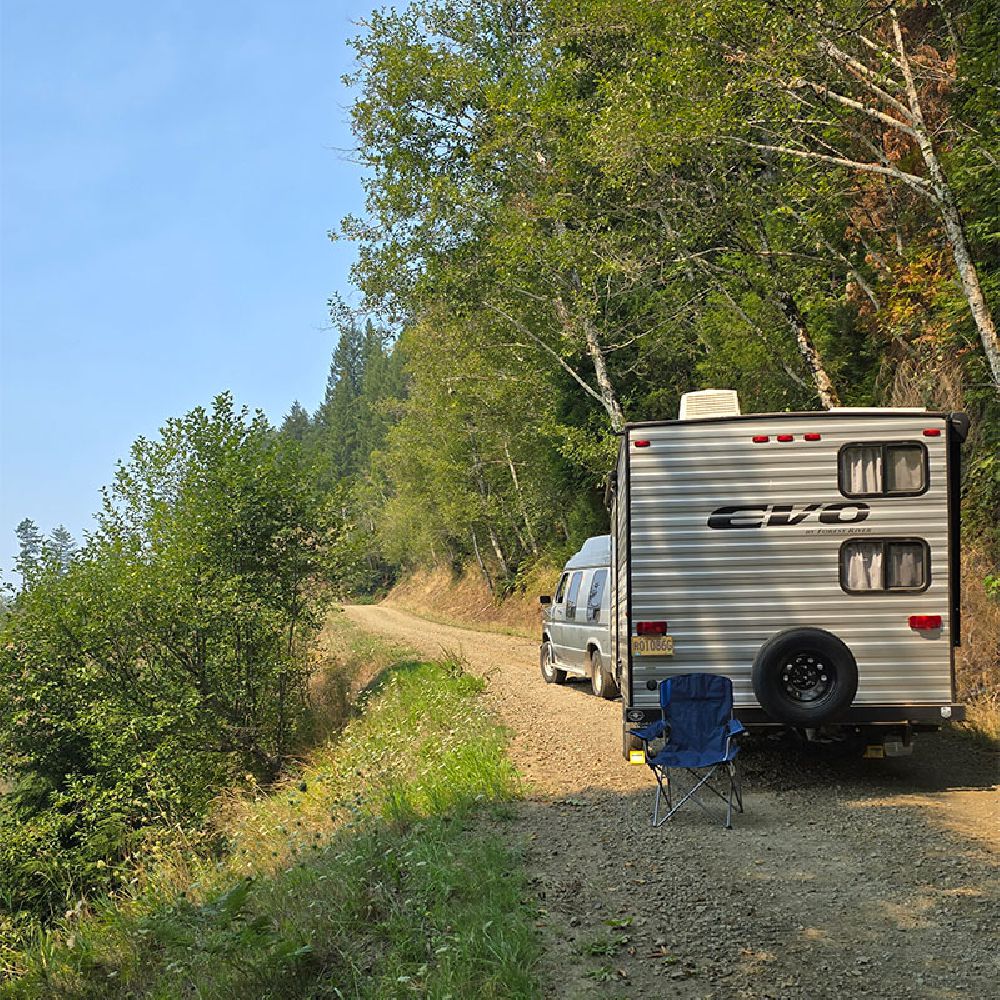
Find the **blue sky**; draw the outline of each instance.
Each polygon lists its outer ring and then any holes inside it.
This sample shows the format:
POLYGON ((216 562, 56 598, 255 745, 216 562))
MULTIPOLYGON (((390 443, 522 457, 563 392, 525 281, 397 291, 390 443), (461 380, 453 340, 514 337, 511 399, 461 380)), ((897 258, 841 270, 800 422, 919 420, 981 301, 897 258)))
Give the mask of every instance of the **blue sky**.
POLYGON ((10 582, 16 523, 28 515, 47 533, 61 521, 79 538, 99 504, 99 492, 134 439, 224 390, 278 422, 296 397, 313 410, 321 397, 335 336, 328 327, 326 301, 334 291, 352 297, 348 273, 354 249, 326 238, 344 214, 361 208, 360 172, 341 151, 350 147, 349 94, 339 79, 352 65, 347 40, 374 2, 288 2, 46 2, 4 0, 0 28, 2 67, 0 154, 0 568, 10 582))

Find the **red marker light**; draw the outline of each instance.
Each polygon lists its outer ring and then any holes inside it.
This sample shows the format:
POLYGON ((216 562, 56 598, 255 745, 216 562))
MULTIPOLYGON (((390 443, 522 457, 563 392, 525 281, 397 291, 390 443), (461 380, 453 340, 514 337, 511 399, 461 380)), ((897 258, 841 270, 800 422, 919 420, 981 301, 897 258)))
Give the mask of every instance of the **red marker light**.
POLYGON ((648 440, 635 440, 633 443, 636 448, 645 448, 650 446, 651 442, 648 440))
POLYGON ((785 443, 794 441, 794 436, 789 434, 780 434, 775 437, 778 442, 783 442, 785 443))
POLYGON ((941 437, 941 430, 937 428, 931 428, 923 430, 923 436, 928 437, 941 437))
POLYGON ((769 441, 769 437, 766 435, 756 435, 752 437, 753 443, 766 443, 769 441))
POLYGON ((821 440, 821 433, 810 432, 803 435, 805 441, 817 441, 821 440))
POLYGON ((942 617, 939 615, 913 615, 908 618, 909 627, 914 630, 925 631, 940 629, 942 625, 942 617))
POLYGON ((667 633, 667 621, 641 621, 636 623, 636 631, 638 636, 665 636, 667 633))

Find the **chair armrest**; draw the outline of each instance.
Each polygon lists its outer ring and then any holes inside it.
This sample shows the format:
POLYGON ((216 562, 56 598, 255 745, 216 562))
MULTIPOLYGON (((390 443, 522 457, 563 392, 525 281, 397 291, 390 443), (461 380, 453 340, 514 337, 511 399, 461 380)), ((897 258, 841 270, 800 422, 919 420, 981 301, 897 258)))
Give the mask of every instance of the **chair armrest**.
POLYGON ((738 720, 734 719, 730 719, 727 723, 726 734, 728 738, 738 735, 746 731, 742 723, 738 720))
POLYGON ((662 736, 667 728, 667 724, 665 720, 661 719, 647 726, 630 730, 632 735, 646 742, 656 739, 662 736))

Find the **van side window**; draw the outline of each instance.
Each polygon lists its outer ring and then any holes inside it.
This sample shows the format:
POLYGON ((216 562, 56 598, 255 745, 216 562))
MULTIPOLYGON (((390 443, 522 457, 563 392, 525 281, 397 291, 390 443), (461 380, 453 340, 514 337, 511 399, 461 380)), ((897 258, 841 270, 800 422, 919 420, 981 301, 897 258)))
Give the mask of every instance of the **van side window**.
POLYGON ((600 622, 600 616, 602 599, 607 577, 607 570, 599 568, 594 574, 587 601, 587 622, 600 622))
POLYGON ((569 575, 570 574, 564 573, 560 579, 554 599, 554 603, 558 604, 562 603, 565 593, 566 585, 569 575))
POLYGON ((849 593, 863 593, 893 591, 916 592, 926 590, 930 582, 930 551, 926 541, 919 539, 866 539, 846 540, 840 548, 840 577, 842 589, 849 593))
POLYGON ((929 484, 927 449, 921 442, 877 442, 844 445, 840 450, 838 476, 840 493, 851 498, 885 496, 916 496, 925 492, 929 484))
POLYGON ((574 619, 576 616, 576 607, 583 574, 580 570, 572 574, 572 576, 566 600, 566 619, 574 619))

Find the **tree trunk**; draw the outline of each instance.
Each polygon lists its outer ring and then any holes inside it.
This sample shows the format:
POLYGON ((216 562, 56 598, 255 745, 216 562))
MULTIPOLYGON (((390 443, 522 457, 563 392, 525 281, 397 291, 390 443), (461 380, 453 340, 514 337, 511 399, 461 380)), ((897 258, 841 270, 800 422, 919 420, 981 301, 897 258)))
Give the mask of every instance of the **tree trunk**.
MULTIPOLYGON (((601 402, 609 417, 612 428, 615 432, 621 431, 625 424, 624 415, 609 375, 603 349, 601 345, 597 328, 588 317, 581 320, 586 342, 587 350, 593 365, 601 402)), ((564 331, 572 336, 577 333, 577 324, 561 296, 557 296, 555 300, 556 312, 564 331)), ((575 287, 579 287, 579 279, 574 273, 572 280, 575 287)))
POLYGON ((795 336, 798 348, 812 376, 815 389, 824 407, 829 408, 841 405, 839 397, 826 370, 819 353, 810 335, 792 294, 784 290, 779 290, 777 297, 780 308, 795 336))
POLYGON ((780 309, 795 337, 798 350, 811 374, 814 386, 823 406, 829 408, 841 405, 839 397, 826 370, 819 352, 814 343, 792 293, 780 287, 780 275, 770 250, 767 234, 762 223, 756 227, 769 268, 778 285, 777 298, 780 309))
POLYGON ((483 475, 482 464, 475 438, 475 431, 470 424, 469 435, 473 464, 473 471, 478 491, 483 502, 484 509, 483 513, 486 518, 488 535, 498 563, 505 577, 509 574, 508 563, 493 526, 489 519, 488 502, 490 498, 489 488, 483 475))
POLYGON ((531 551, 534 555, 538 554, 537 544, 531 526, 530 519, 514 463, 510 453, 508 443, 504 441, 504 450, 511 476, 525 529, 527 541, 531 551))
POLYGON ((928 173, 965 296, 988 362, 995 388, 1000 392, 1000 345, 994 320, 982 291, 976 267, 969 249, 958 205, 943 169, 938 159, 926 127, 912 69, 906 51, 896 10, 889 8, 893 31, 904 77, 908 103, 914 120, 917 142, 928 173))
POLYGON ((588 351, 593 362, 596 378, 603 402, 611 421, 612 429, 617 432, 622 430, 625 424, 624 414, 609 376, 605 356, 598 338, 598 331, 592 322, 585 318, 583 322, 588 351))
POLYGON ((471 527, 470 532, 475 556, 481 572, 491 594, 495 594, 495 586, 486 566, 482 558, 476 534, 475 529, 471 527))

